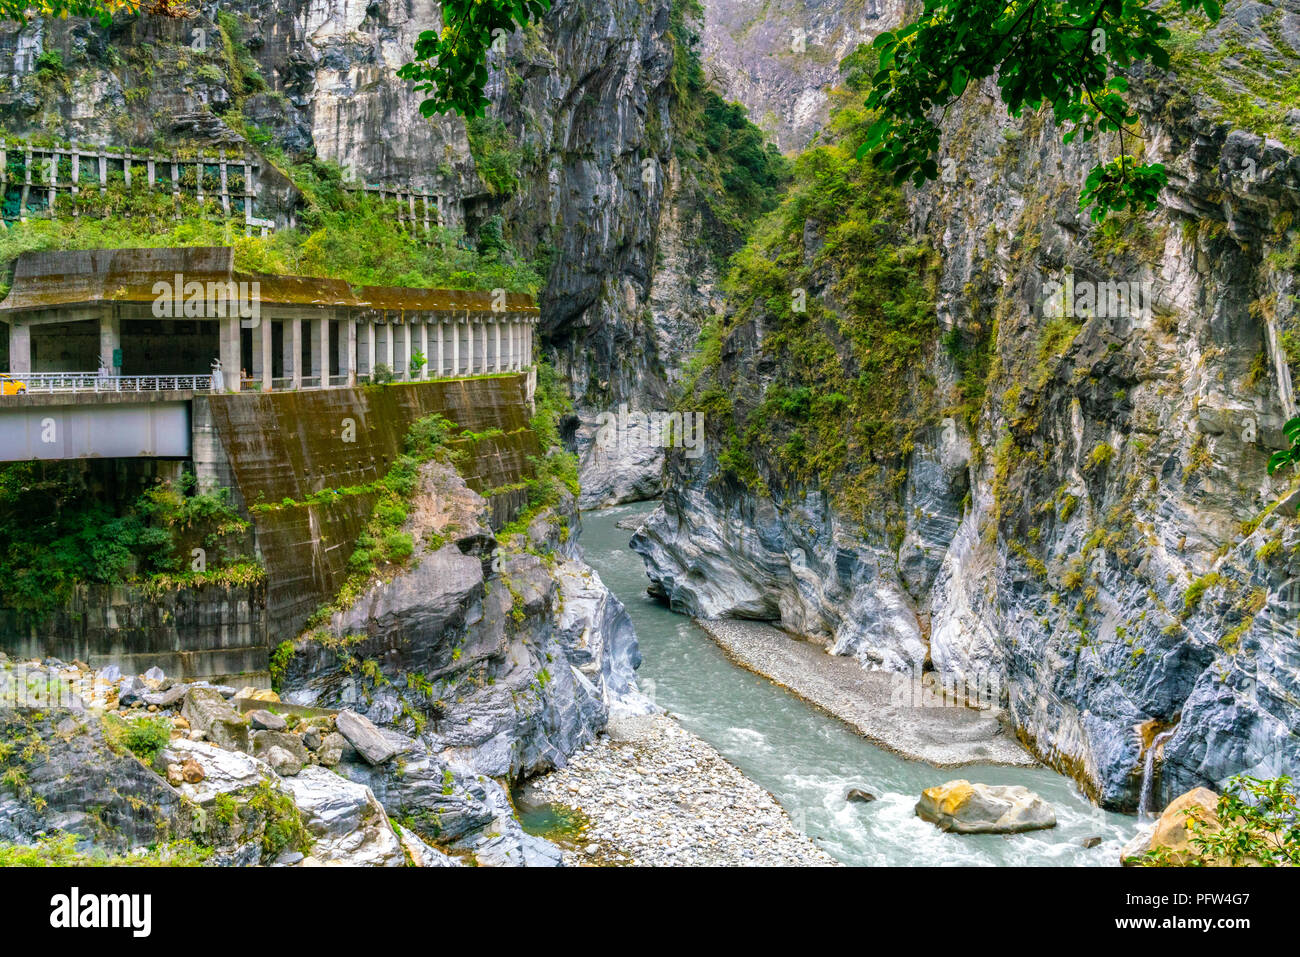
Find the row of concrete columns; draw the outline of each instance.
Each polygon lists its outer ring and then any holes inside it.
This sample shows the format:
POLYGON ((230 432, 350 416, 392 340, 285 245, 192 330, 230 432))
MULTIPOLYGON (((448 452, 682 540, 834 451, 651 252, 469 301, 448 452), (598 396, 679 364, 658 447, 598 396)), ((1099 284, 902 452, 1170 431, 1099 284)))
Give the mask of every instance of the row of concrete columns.
MULTIPOLYGON (((110 374, 119 374, 121 362, 121 331, 120 318, 110 310, 106 310, 99 317, 99 365, 110 374)), ((32 373, 31 344, 31 325, 12 318, 8 324, 9 372, 15 375, 32 373)), ((89 372, 98 370, 83 370, 89 372)))
MULTIPOLYGON (((382 363, 401 378, 426 379, 520 371, 532 366, 533 319, 523 318, 434 320, 399 323, 344 319, 332 326, 330 319, 269 319, 262 317, 253 328, 251 378, 268 391, 272 389, 272 322, 282 322, 282 365, 288 388, 301 388, 308 377, 319 387, 355 385, 359 374, 371 376, 382 363), (338 378, 330 381, 331 336, 337 336, 338 378), (416 374, 411 374, 411 359, 417 351, 425 356, 425 363, 416 374), (302 361, 304 333, 308 336, 309 372, 302 361)), ((219 342, 226 389, 237 388, 241 367, 240 318, 222 318, 219 342)))

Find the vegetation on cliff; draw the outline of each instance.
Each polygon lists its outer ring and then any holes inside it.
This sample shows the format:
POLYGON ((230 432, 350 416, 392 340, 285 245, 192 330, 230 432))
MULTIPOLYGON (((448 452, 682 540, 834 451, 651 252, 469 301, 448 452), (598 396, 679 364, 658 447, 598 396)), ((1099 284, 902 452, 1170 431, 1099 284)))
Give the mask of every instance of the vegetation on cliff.
POLYGON ((734 477, 759 489, 772 469, 792 483, 822 486, 844 513, 860 519, 899 519, 898 494, 915 433, 928 419, 930 386, 921 371, 926 350, 937 336, 933 283, 934 251, 911 241, 904 232, 906 214, 900 193, 879 171, 855 159, 874 117, 863 107, 864 86, 858 60, 852 57, 827 130, 827 144, 809 149, 795 161, 793 186, 781 205, 759 223, 749 243, 736 255, 726 286, 734 313, 714 319, 704 333, 683 406, 701 409, 721 445, 720 464, 734 477), (759 394, 748 371, 723 362, 724 343, 739 348, 743 337, 757 339, 764 358, 775 366, 773 381, 759 394))
POLYGON ((735 251, 757 219, 774 209, 791 178, 791 164, 750 120, 743 105, 725 101, 714 89, 704 71, 698 49, 699 37, 693 26, 704 15, 700 0, 674 0, 670 13, 669 37, 673 50, 673 68, 671 74, 674 153, 693 191, 687 206, 704 216, 700 234, 719 261, 735 251))
POLYGON ((1300 796, 1289 776, 1267 779, 1238 774, 1230 779, 1211 814, 1192 802, 1184 810, 1187 847, 1156 846, 1140 857, 1129 858, 1127 863, 1149 866, 1300 866, 1300 796))
POLYGON ((248 557, 248 523, 239 516, 225 489, 203 494, 196 492, 192 475, 186 475, 179 484, 159 481, 118 508, 110 495, 89 493, 88 474, 76 463, 22 462, 0 466, 0 607, 43 615, 68 599, 75 585, 137 583, 159 588, 213 584, 250 584, 264 577, 261 568, 248 557))
MULTIPOLYGON (((1124 73, 1136 63, 1149 62, 1164 70, 1170 66, 1168 43, 1172 35, 1165 14, 1137 0, 1067 0, 1053 4, 1032 0, 924 0, 923 9, 914 21, 877 36, 872 46, 879 56, 868 105, 881 111, 859 151, 892 173, 896 183, 912 180, 917 186, 939 177, 940 128, 935 121, 937 107, 947 108, 970 87, 995 76, 1002 102, 1013 117, 1049 104, 1068 144, 1078 136, 1085 142, 1100 134, 1117 134, 1120 155, 1091 169, 1080 202, 1099 221, 1112 211, 1153 209, 1168 176, 1162 163, 1143 164, 1127 152, 1127 141, 1141 140, 1136 128, 1139 117, 1124 99, 1130 84, 1124 73)), ((1179 11, 1202 11, 1212 23, 1220 19, 1220 0, 1175 0, 1179 11)))
POLYGON ((128 188, 119 172, 111 178, 106 194, 85 190, 76 199, 60 196, 59 205, 76 207, 77 215, 15 223, 0 235, 0 265, 7 266, 21 253, 31 250, 233 245, 237 268, 250 271, 339 278, 354 284, 471 289, 503 288, 513 292, 535 293, 543 283, 535 265, 521 259, 499 241, 482 250, 470 247, 458 231, 435 227, 430 241, 398 225, 395 204, 347 188, 338 165, 313 160, 288 168, 307 203, 299 227, 265 236, 246 236, 242 220, 221 218, 219 209, 203 208, 192 198, 173 199, 172 194, 150 189, 142 176, 134 176, 128 188))

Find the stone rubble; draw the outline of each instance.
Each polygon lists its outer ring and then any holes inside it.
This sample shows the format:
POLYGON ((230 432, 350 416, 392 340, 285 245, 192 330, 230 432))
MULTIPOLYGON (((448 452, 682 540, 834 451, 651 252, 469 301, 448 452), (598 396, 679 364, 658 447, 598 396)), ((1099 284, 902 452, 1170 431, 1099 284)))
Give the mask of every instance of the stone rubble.
POLYGON ((829 866, 838 863, 797 830, 774 798, 725 760, 717 751, 664 714, 612 717, 607 735, 573 756, 567 767, 531 781, 527 791, 529 800, 573 807, 591 820, 577 844, 564 850, 566 865, 784 866, 829 866))

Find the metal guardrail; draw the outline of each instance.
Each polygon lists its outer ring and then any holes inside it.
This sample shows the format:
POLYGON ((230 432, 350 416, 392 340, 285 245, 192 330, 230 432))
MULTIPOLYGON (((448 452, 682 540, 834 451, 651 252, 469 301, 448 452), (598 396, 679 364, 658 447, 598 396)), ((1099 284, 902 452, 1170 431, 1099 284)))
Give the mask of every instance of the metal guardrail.
POLYGON ((94 373, 60 373, 38 372, 26 374, 16 373, 11 375, 10 379, 23 383, 27 394, 79 393, 145 393, 167 391, 212 391, 212 375, 111 376, 94 373))

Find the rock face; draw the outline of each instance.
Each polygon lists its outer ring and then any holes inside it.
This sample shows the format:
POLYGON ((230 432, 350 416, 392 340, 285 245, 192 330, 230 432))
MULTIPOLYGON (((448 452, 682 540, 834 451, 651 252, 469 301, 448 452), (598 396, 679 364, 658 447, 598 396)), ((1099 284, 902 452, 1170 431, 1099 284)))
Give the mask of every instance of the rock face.
MULTIPOLYGON (((956 160, 957 188, 940 182, 906 194, 913 232, 940 254, 935 296, 939 335, 929 345, 918 382, 934 399, 898 478, 898 528, 865 528, 831 506, 835 490, 796 480, 756 454, 754 464, 766 494, 733 480, 718 463, 729 442, 720 426, 700 459, 669 451, 662 506, 634 537, 658 596, 686 614, 772 619, 875 668, 908 671, 931 667, 945 680, 991 688, 1008 709, 1019 738, 1107 807, 1133 809, 1141 786, 1146 726, 1175 727, 1156 764, 1155 800, 1162 803, 1195 786, 1218 786, 1235 772, 1274 777, 1300 762, 1300 671, 1290 633, 1297 524, 1284 477, 1268 478, 1265 465, 1295 404, 1287 340, 1297 327, 1294 214, 1300 209, 1300 160, 1283 143, 1225 125, 1223 106, 1183 93, 1190 80, 1147 74, 1133 81, 1150 155, 1167 165, 1171 182, 1154 213, 1095 226, 1077 208, 1078 185, 1096 158, 1096 149, 1064 144, 1047 116, 1005 120, 993 88, 972 89, 948 116, 941 153, 956 160), (1075 315, 1053 308, 1052 290, 1068 281, 1076 297, 1137 283, 1134 307, 1087 308, 1075 315)), ((765 354, 763 324, 743 322, 721 344, 720 381, 763 390, 794 378, 765 354)), ((1299 2, 1277 6, 1275 40, 1249 34, 1266 61, 1294 72, 1299 2)), ((1229 3, 1205 50, 1228 42, 1267 10, 1249 0, 1229 3)), ((820 248, 825 226, 810 223, 794 244, 807 257, 820 248)))
POLYGON ((383 809, 368 788, 341 779, 332 772, 320 767, 309 767, 284 783, 303 815, 304 823, 315 839, 310 856, 321 863, 342 862, 354 866, 401 866, 406 863, 401 844, 383 809))
POLYGON ((336 724, 339 732, 356 751, 369 763, 373 765, 382 764, 390 759, 398 752, 398 748, 391 744, 368 719, 349 710, 344 710, 337 715, 336 724))
POLYGON ((485 502, 447 465, 430 465, 411 511, 410 530, 417 544, 418 562, 386 582, 379 583, 332 620, 332 638, 300 642, 283 684, 286 700, 343 709, 336 728, 364 760, 378 766, 426 746, 481 774, 516 777, 555 767, 604 728, 609 706, 644 707, 634 690, 633 671, 639 660, 633 631, 623 608, 579 556, 573 507, 539 516, 525 533, 501 547, 486 530, 485 502), (419 545, 428 529, 444 529, 442 546, 429 551, 419 545))
POLYGON ((176 820, 184 813, 182 795, 130 753, 118 754, 107 746, 97 714, 85 712, 34 711, 0 708, 0 740, 9 745, 0 764, 7 783, 0 792, 0 842, 33 843, 37 835, 62 831, 79 835, 107 850, 121 851, 177 836, 176 820), (136 802, 143 802, 149 813, 140 814, 136 802))
POLYGON ((1057 822, 1053 809, 1036 794, 1021 786, 993 786, 957 780, 924 790, 915 810, 918 817, 935 824, 943 830, 961 834, 988 833, 1008 834, 1055 827, 1057 822))
POLYGON ((784 152, 804 149, 826 122, 829 89, 838 82, 838 63, 860 43, 902 23, 904 3, 899 0, 871 0, 850 6, 825 0, 798 0, 775 7, 760 0, 714 0, 704 3, 704 27, 701 33, 705 63, 728 99, 745 104, 754 122, 769 133, 784 152))
MULTIPOLYGON (((353 714, 296 712, 292 730, 255 730, 248 751, 215 743, 173 710, 146 711, 132 692, 143 679, 107 670, 97 676, 83 665, 65 665, 55 659, 16 665, 0 655, 0 694, 19 701, 19 688, 41 689, 25 706, 0 710, 0 770, 6 785, 0 800, 0 843, 34 844, 48 837, 74 836, 79 852, 94 854, 141 854, 156 846, 159 860, 171 860, 178 848, 202 850, 209 865, 247 865, 456 866, 458 861, 425 842, 433 842, 487 866, 552 866, 560 862, 560 849, 523 832, 504 787, 472 770, 453 766, 422 743, 353 714), (386 806, 413 826, 401 832, 390 820, 386 806), (339 722, 358 743, 354 748, 339 731, 321 732, 339 722), (381 763, 370 763, 376 748, 386 755, 381 763)), ((186 702, 212 703, 207 692, 224 695, 203 685, 184 685, 186 702)), ((268 690, 261 700, 276 700, 268 690)))
POLYGON ((237 712, 216 689, 204 687, 192 687, 184 699, 182 715, 188 722, 191 728, 202 733, 220 747, 237 750, 249 750, 249 731, 248 720, 237 712))

